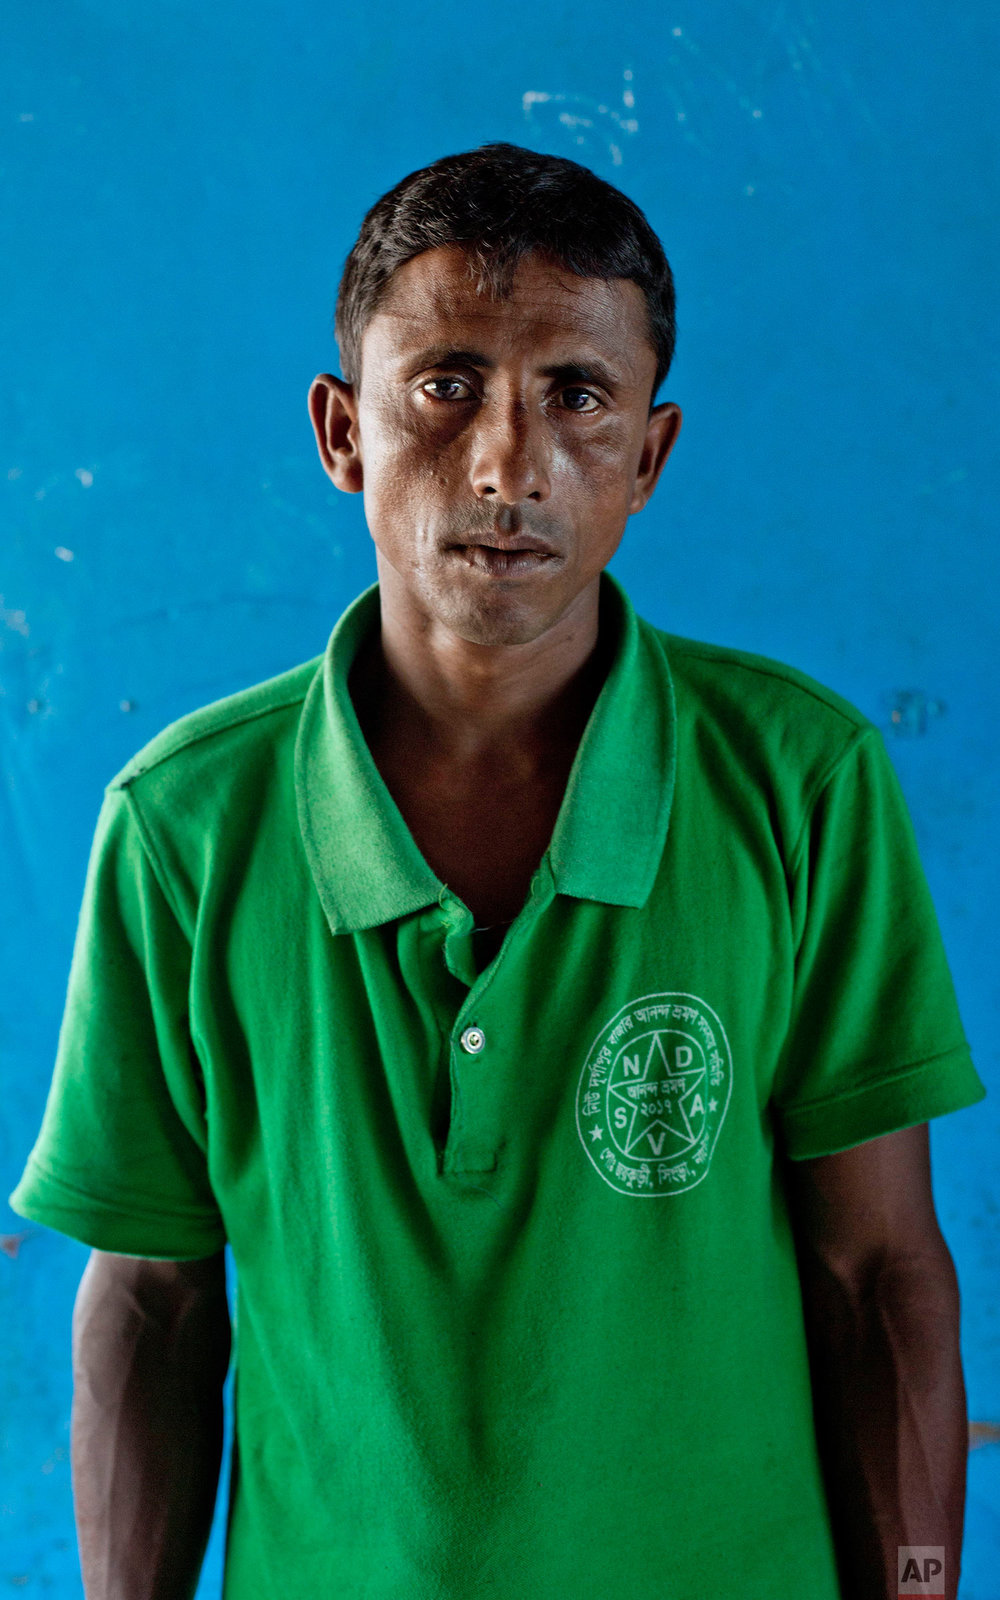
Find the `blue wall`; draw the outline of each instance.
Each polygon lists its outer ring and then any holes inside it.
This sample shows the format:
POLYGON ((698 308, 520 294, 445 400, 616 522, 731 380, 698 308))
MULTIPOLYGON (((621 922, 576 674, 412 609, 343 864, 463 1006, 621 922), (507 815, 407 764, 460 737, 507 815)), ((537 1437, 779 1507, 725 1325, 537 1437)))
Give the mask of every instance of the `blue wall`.
MULTIPOLYGON (((679 283, 680 352, 665 393, 685 407, 686 426, 653 505, 632 524, 615 566, 649 618, 674 630, 788 659, 839 690, 885 727, 909 799, 981 1075, 997 1086, 996 864, 998 559, 986 529, 991 393, 984 331, 994 311, 996 242, 987 231, 996 58, 995 9, 981 0, 948 10, 901 0, 814 7, 805 0, 635 0, 627 7, 588 0, 352 8, 272 2, 8 0, 0 85, 3 172, 0 415, 0 874, 4 977, 0 998, 0 1193, 11 1188, 36 1129, 48 1081, 89 841, 103 784, 156 729, 183 712, 319 652, 340 609, 375 572, 358 502, 336 495, 317 467, 304 409, 309 378, 335 361, 329 323, 339 270, 366 206, 403 173, 441 154, 499 137, 578 157, 634 195, 663 237, 679 283)), ((0 1585, 78 1597, 68 1472, 69 1312, 86 1251, 5 1213, 0 1277, 5 1335, 0 1585)), ((998 1422, 998 1093, 932 1127, 938 1209, 960 1271, 971 1416, 998 1422)), ((1000 1590, 1000 1443, 972 1452, 964 1600, 995 1600, 1000 1590)), ((217 1596, 220 1548, 215 1540, 200 1595, 217 1596)))

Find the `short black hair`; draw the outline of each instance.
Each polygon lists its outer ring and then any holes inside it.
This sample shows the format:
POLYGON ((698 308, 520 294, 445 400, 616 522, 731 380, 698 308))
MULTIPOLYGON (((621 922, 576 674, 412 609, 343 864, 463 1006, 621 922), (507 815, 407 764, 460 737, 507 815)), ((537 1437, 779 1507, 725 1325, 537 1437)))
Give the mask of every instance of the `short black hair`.
POLYGON ((662 245, 639 207, 623 193, 577 162, 506 143, 492 143, 438 160, 406 176, 370 207, 345 266, 337 298, 335 330, 345 380, 359 380, 362 334, 385 295, 394 271, 419 254, 440 246, 458 244, 468 252, 481 289, 500 299, 508 290, 519 261, 534 251, 548 256, 571 273, 582 277, 632 279, 645 295, 657 365, 653 396, 669 370, 675 344, 675 301, 673 279, 662 245))

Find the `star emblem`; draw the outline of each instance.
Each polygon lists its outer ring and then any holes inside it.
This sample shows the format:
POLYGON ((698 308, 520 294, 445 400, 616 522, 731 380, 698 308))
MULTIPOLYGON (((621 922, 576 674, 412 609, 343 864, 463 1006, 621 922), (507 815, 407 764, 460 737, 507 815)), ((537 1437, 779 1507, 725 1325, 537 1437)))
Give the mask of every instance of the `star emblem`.
POLYGON ((594 1038, 577 1080, 574 1108, 576 1132, 584 1153, 582 1160, 604 1184, 621 1195, 667 1200, 699 1186, 709 1175, 715 1145, 730 1102, 734 1068, 725 1026, 712 1006, 687 989, 643 992, 617 1009, 594 1038))
MULTIPOLYGON (((641 1076, 623 1066, 623 1076, 608 1086, 610 1096, 628 1111, 626 1121, 615 1115, 615 1140, 625 1155, 638 1159, 669 1159, 691 1147, 704 1128, 704 1106, 699 1092, 706 1075, 705 1065, 672 1068, 663 1043, 663 1035, 657 1031, 652 1037, 641 1076)), ((621 1061, 636 1063, 639 1057, 628 1057, 623 1051, 621 1061)))

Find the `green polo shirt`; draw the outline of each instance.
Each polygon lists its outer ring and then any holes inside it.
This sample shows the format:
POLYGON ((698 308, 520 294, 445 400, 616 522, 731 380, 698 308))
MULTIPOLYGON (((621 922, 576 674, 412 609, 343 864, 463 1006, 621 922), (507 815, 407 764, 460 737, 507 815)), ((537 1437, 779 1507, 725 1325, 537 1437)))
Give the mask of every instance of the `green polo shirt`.
POLYGON ((835 1600, 839 1592, 815 1440, 798 1276, 782 1177, 782 1162, 833 1152, 981 1099, 906 812, 878 732, 845 702, 798 673, 760 658, 676 639, 637 619, 623 591, 605 579, 601 626, 614 631, 614 662, 587 726, 550 845, 497 959, 477 973, 468 910, 424 862, 366 749, 347 689, 349 665, 379 611, 371 589, 342 616, 324 658, 179 721, 151 743, 109 787, 94 845, 58 1060, 42 1131, 12 1202, 20 1213, 104 1250, 166 1259, 203 1256, 230 1242, 237 1271, 235 1446, 225 1600, 348 1600, 697 1600, 737 1592, 751 1600, 835 1600))

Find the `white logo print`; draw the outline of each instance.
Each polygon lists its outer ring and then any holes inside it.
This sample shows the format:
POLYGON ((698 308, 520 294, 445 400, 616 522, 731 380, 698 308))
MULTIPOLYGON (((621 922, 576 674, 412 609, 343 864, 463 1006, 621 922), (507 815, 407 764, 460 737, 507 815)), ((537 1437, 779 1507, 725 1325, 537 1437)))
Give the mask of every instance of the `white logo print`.
POLYGON ((583 1147, 599 1175, 618 1192, 646 1196, 672 1195, 694 1187, 706 1177, 728 1104, 732 1081, 732 1060, 726 1033, 717 1014, 695 995, 673 992, 648 995, 625 1004, 599 1033, 584 1064, 577 1093, 577 1127, 583 1147))

